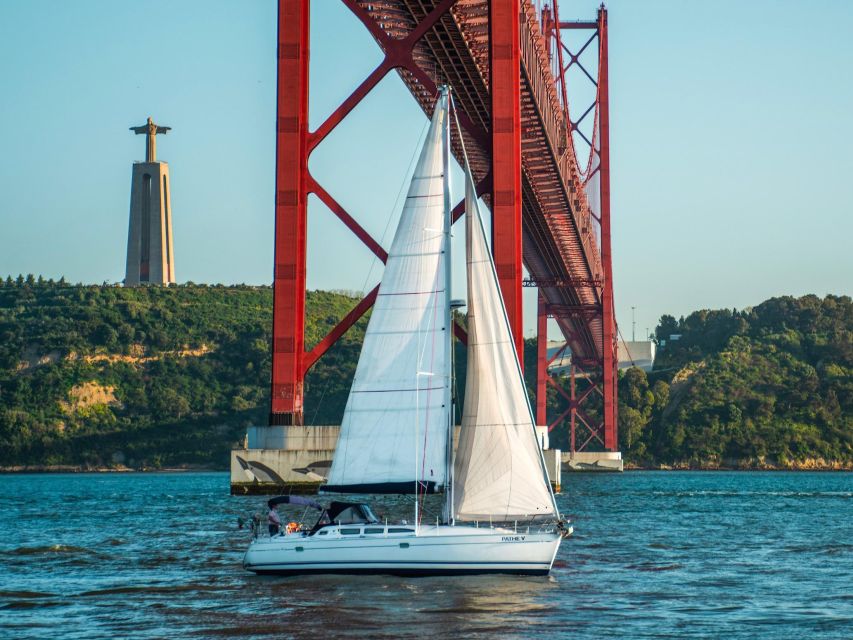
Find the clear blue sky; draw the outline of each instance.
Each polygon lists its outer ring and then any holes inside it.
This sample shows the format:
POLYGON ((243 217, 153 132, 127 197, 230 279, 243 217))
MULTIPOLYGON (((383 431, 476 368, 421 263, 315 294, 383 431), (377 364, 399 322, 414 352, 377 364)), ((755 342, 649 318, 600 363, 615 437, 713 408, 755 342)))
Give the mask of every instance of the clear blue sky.
MULTIPOLYGON (((612 0, 610 7, 614 245, 617 309, 624 336, 630 338, 632 305, 637 307, 638 337, 664 313, 679 315, 701 308, 745 307, 780 294, 851 294, 853 279, 853 159, 853 82, 853 3, 842 0, 725 2, 612 0)), ((124 272, 131 162, 144 156, 144 142, 126 129, 150 116, 174 129, 157 143, 160 158, 171 163, 176 270, 179 281, 267 283, 271 281, 274 177, 275 9, 274 0, 138 0, 2 0, 0 8, 0 274, 32 273, 84 282, 121 281, 124 272)), ((390 75, 312 157, 310 168, 327 189, 387 246, 399 208, 394 206, 426 120, 395 75, 390 75)), ((379 49, 343 6, 332 0, 313 1, 312 123, 313 127, 380 61, 379 49)), ((381 276, 381 265, 323 207, 313 204, 310 212, 309 287, 364 290, 381 276)), ((593 17, 597 2, 563 2, 563 18, 593 17)))

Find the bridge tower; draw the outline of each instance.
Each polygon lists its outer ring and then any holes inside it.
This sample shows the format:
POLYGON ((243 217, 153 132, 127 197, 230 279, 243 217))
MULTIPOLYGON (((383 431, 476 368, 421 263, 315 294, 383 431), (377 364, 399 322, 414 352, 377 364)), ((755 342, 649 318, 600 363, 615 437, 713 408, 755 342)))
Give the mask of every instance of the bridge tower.
MULTIPOLYGON (((596 228, 600 258, 600 280, 597 284, 599 295, 597 303, 585 309, 559 309, 540 296, 538 300, 537 397, 537 424, 547 424, 550 431, 568 421, 570 454, 568 467, 576 469, 622 470, 621 456, 618 452, 618 329, 615 317, 611 235, 609 69, 608 12, 602 3, 594 21, 565 21, 560 19, 558 1, 553 0, 552 4, 544 6, 541 12, 542 31, 569 131, 567 144, 579 170, 574 174, 574 191, 585 194, 591 222, 596 228), (571 342, 570 333, 560 326, 567 338, 567 344, 549 358, 547 354, 547 317, 564 318, 568 313, 580 317, 600 331, 602 349, 592 358, 571 354, 568 391, 548 373, 548 366, 562 355, 571 342), (572 88, 567 72, 574 67, 579 73, 575 76, 582 82, 590 81, 594 86, 594 97, 591 104, 576 104, 568 98, 572 88), (549 423, 546 418, 546 393, 550 384, 564 400, 567 408, 549 423), (573 133, 589 146, 589 154, 583 170, 574 146, 573 133), (602 405, 600 415, 590 415, 583 405, 600 395, 602 405), (596 48, 594 68, 581 61, 581 54, 596 48), (572 47, 562 35, 567 31, 582 34, 582 39, 572 47), (586 135, 580 125, 585 121, 591 121, 591 135, 586 135)), ((525 284, 542 284, 532 280, 525 284)))
MULTIPOLYGON (((595 113, 598 135, 592 145, 601 164, 595 171, 580 169, 573 149, 566 86, 558 12, 531 0, 341 0, 364 25, 385 54, 383 60, 314 132, 308 124, 310 31, 310 1, 278 0, 278 91, 277 96, 273 355, 269 425, 273 427, 302 426, 304 379, 309 368, 373 305, 378 287, 372 291, 311 351, 305 352, 304 329, 306 274, 307 199, 312 192, 384 263, 386 252, 308 171, 308 156, 389 72, 396 71, 425 112, 431 112, 439 83, 449 83, 457 97, 456 106, 478 191, 493 213, 493 254, 517 349, 522 350, 522 285, 539 286, 543 314, 556 319, 577 364, 590 372, 585 380, 605 398, 601 420, 590 419, 581 405, 593 391, 573 401, 571 416, 585 423, 589 434, 578 450, 598 441, 603 449, 616 450, 615 341, 609 219, 609 150, 607 102, 606 11, 602 8, 596 21, 576 24, 594 29, 605 57, 599 67, 595 113), (599 176, 601 207, 590 207, 587 188, 591 175, 599 176), (531 277, 523 282, 522 267, 526 267, 531 277)), ((539 356, 539 386, 558 384, 548 376, 539 356)), ((460 158, 460 134, 454 134, 453 151, 460 158)), ((462 213, 462 202, 453 210, 456 217, 462 213)))

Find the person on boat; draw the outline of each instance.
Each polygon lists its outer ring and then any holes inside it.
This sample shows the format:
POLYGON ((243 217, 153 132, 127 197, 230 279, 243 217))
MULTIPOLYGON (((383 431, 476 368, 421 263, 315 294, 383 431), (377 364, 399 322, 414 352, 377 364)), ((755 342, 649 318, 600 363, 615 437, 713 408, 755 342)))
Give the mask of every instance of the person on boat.
POLYGON ((278 534, 281 528, 281 520, 277 510, 279 505, 274 504, 269 507, 268 520, 268 525, 269 535, 273 536, 278 534))

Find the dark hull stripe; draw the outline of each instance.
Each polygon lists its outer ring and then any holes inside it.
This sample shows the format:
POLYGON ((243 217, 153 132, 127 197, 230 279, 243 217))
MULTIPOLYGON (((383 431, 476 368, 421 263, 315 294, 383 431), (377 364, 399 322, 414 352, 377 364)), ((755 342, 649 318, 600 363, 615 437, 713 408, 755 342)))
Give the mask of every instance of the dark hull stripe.
POLYGON ((326 562, 319 561, 298 563, 273 563, 255 564, 244 568, 259 575, 343 574, 355 575, 360 574, 411 576, 439 576, 490 574, 548 575, 551 567, 543 563, 517 562, 474 562, 394 561, 370 561, 326 562), (365 565, 383 565, 381 566, 351 566, 360 564, 365 565), (438 564, 455 566, 429 566, 438 564), (329 565, 320 567, 316 565, 329 565))
POLYGON ((493 569, 459 568, 438 569, 393 567, 385 568, 335 568, 310 569, 257 569, 252 571, 259 575, 276 575, 285 576, 329 574, 348 575, 390 575, 406 577, 447 576, 461 575, 504 574, 540 576, 545 576, 549 574, 550 569, 514 569, 510 567, 493 569))
MULTIPOLYGON (((415 480, 401 482, 375 483, 341 485, 323 485, 320 489, 320 493, 344 493, 367 494, 411 494, 415 493, 415 480)), ((434 481, 420 482, 422 492, 426 488, 426 493, 436 493, 436 484, 434 481)))

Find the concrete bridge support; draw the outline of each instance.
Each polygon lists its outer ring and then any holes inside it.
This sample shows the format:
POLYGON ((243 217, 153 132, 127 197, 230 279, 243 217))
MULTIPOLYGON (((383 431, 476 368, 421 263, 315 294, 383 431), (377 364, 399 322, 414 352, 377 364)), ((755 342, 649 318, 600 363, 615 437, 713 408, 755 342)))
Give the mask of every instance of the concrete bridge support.
MULTIPOLYGON (((330 468, 340 430, 340 426, 296 426, 254 427, 249 429, 245 448, 232 450, 230 463, 231 481, 231 493, 235 495, 255 495, 300 493, 305 494, 316 493, 324 482, 330 468)), ((553 489, 559 492, 562 455, 560 450, 544 449, 546 467, 553 489)), ((540 441, 547 445, 547 428, 539 427, 540 441)), ((455 427, 453 448, 454 454, 458 443, 459 427, 455 427)))

